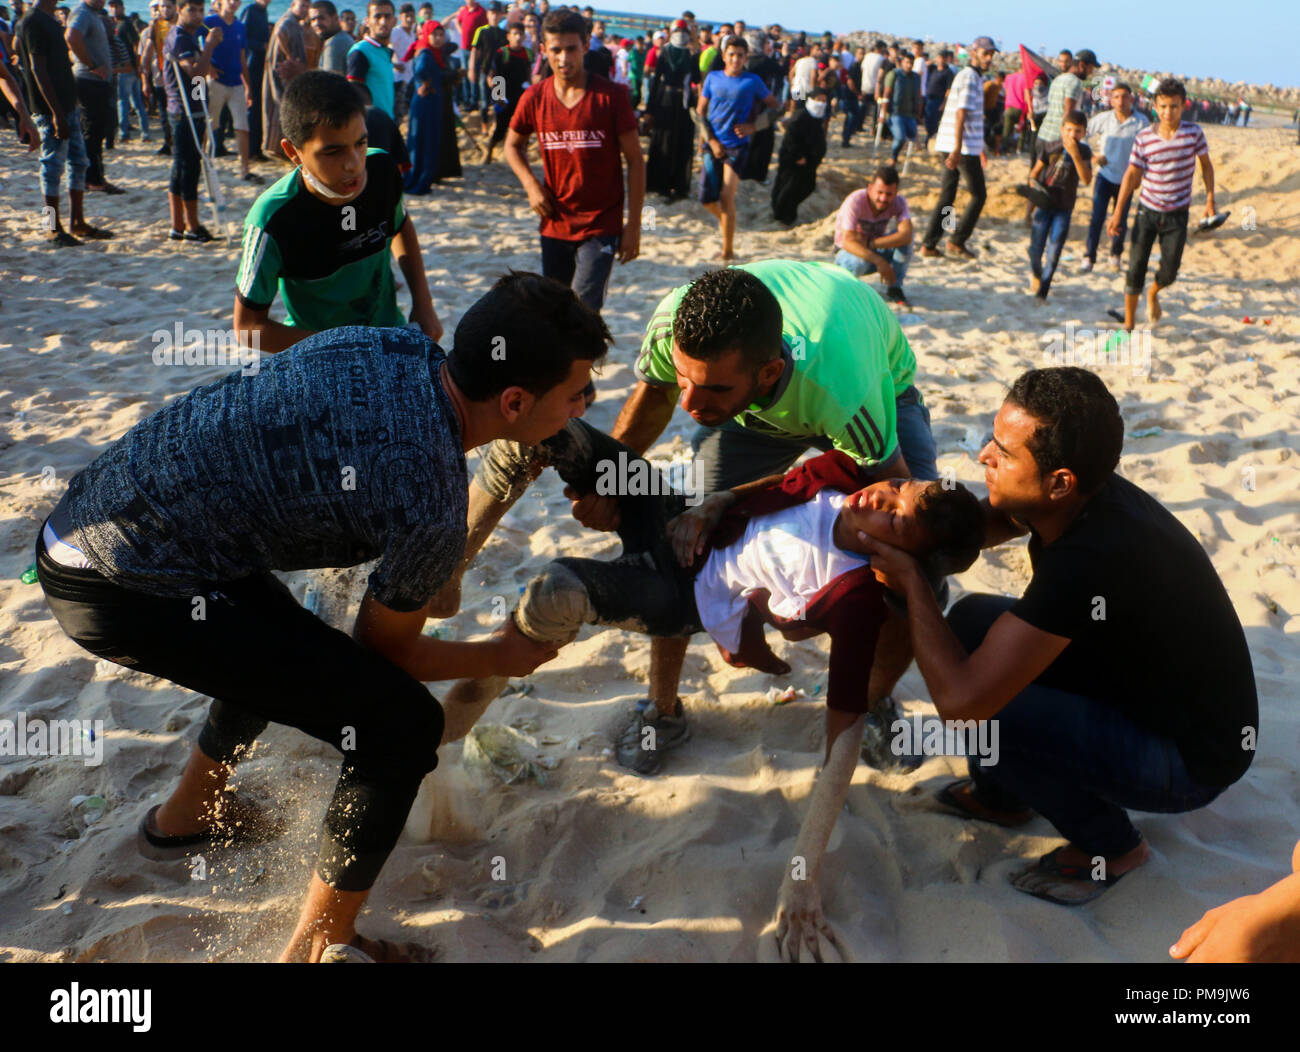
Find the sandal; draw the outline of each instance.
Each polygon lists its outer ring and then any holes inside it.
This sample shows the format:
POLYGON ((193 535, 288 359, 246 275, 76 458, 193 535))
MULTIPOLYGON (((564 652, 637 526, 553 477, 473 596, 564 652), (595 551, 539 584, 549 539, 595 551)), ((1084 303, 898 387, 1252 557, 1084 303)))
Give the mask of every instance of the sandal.
POLYGON ((1043 856, 1034 864, 1011 878, 1010 883, 1018 890, 1053 903, 1070 906, 1091 902, 1124 877, 1129 871, 1100 879, 1093 878, 1091 865, 1066 864, 1058 860, 1067 845, 1062 845, 1043 856))
POLYGON ((150 808, 140 821, 137 836, 137 848, 142 856, 155 861, 173 861, 207 852, 253 845, 272 839, 285 831, 275 819, 239 794, 230 794, 235 798, 226 804, 226 812, 211 828, 187 835, 164 835, 156 829, 156 814, 161 805, 150 808))
POLYGON ((1035 812, 1028 808, 1016 811, 1000 811, 984 804, 976 797, 973 779, 967 777, 951 783, 936 794, 936 800, 951 812, 961 817, 986 821, 1008 828, 1013 828, 1024 825, 1034 818, 1035 812))

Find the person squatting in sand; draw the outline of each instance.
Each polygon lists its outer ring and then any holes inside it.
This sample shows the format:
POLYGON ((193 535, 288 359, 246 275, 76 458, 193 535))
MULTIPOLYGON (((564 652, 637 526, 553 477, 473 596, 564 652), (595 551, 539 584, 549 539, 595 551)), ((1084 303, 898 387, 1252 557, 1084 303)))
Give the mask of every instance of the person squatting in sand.
MULTIPOLYGON (((843 269, 832 264, 774 260, 712 271, 669 293, 654 311, 635 369, 638 383, 620 411, 611 435, 641 457, 669 425, 678 400, 699 426, 693 438, 693 476, 700 493, 708 494, 784 473, 808 448, 838 449, 858 465, 863 484, 892 477, 937 478, 936 452, 927 410, 913 382, 917 362, 895 315, 878 295, 843 269)), ((504 514, 542 469, 545 452, 501 441, 488 450, 470 488, 470 532, 462 573, 504 514)), ((650 774, 658 767, 659 753, 685 740, 686 713, 676 691, 686 647, 685 639, 656 637, 652 644, 648 707, 633 718, 620 737, 637 740, 647 725, 656 727, 657 751, 634 751, 636 771, 650 774)), ((588 528, 611 531, 620 525, 619 504, 612 496, 571 491, 574 516, 588 528)), ((883 650, 897 662, 883 696, 910 662, 904 620, 894 613, 883 631, 888 644, 883 650)), ((434 616, 452 616, 460 606, 460 574, 456 574, 430 606, 434 616)), ((872 763, 893 766, 897 760, 874 735, 872 763)), ((887 728, 893 716, 886 712, 880 719, 887 728)))
POLYGON ((66 633, 92 654, 215 698, 176 789, 142 818, 137 842, 146 857, 171 860, 272 834, 270 815, 226 789, 233 767, 271 722, 288 725, 344 751, 339 780, 324 819, 314 875, 282 960, 317 960, 329 944, 352 944, 380 961, 428 956, 417 946, 395 946, 358 936, 354 922, 402 830, 422 778, 437 765, 437 749, 470 729, 461 708, 441 706, 423 682, 499 673, 525 675, 556 652, 507 626, 488 640, 451 643, 422 635, 428 600, 457 568, 466 539, 467 450, 499 438, 535 445, 585 410, 584 388, 611 340, 607 328, 567 288, 538 275, 512 272, 461 317, 450 354, 413 329, 339 328, 310 337, 248 376, 236 373, 190 392, 139 423, 74 478, 37 537, 37 573, 51 610, 66 633), (350 637, 303 608, 271 571, 354 566, 377 558, 350 637), (493 356, 498 335, 529 353, 493 356))
POLYGON ((398 263, 413 297, 410 318, 434 342, 444 331, 433 304, 414 223, 405 208, 402 175, 391 155, 368 146, 363 98, 347 80, 326 71, 307 71, 290 82, 282 98, 279 121, 284 131, 283 150, 298 166, 262 193, 247 214, 234 305, 234 329, 241 334, 257 334, 259 349, 274 354, 317 332, 348 325, 401 326, 406 322, 398 306, 389 256, 398 263), (283 300, 287 315, 284 323, 270 320, 270 309, 278 293, 283 300))
MULTIPOLYGON (((875 660, 888 614, 884 587, 876 580, 857 535, 859 530, 921 558, 933 580, 967 569, 979 553, 985 515, 977 499, 962 486, 905 478, 886 479, 865 486, 857 462, 833 449, 779 476, 715 493, 693 509, 684 495, 668 493, 667 485, 616 493, 623 553, 613 561, 566 557, 551 561, 528 585, 511 618, 520 633, 542 646, 572 643, 583 624, 597 624, 682 640, 706 630, 730 665, 781 674, 791 671, 767 646, 763 627, 770 623, 788 640, 830 635, 826 724, 826 764, 818 778, 794 853, 805 865, 798 878, 788 874, 779 893, 776 936, 782 958, 797 962, 803 950, 820 961, 823 940, 837 942, 822 913, 818 879, 827 842, 856 767, 868 711, 893 684, 892 655, 875 660)), ((628 477, 654 471, 626 446, 579 420, 546 445, 547 459, 567 485, 580 496, 599 492, 609 464, 618 464, 628 477)), ((448 694, 447 707, 469 705, 480 714, 507 684, 504 676, 458 682, 448 694)), ((618 742, 618 763, 634 770, 643 765, 639 753, 655 758, 663 747, 654 725, 618 742)))
POLYGON ((993 423, 993 438, 979 454, 989 492, 985 542, 989 547, 1028 532, 1031 580, 1021 598, 974 594, 959 599, 945 619, 915 558, 887 542, 860 534, 875 571, 906 598, 912 645, 935 706, 943 720, 998 720, 1001 753, 995 763, 970 756, 969 776, 940 792, 942 804, 964 817, 1019 827, 1041 813, 1068 841, 1011 878, 1016 889, 1067 906, 1091 901, 1149 858, 1151 852, 1126 810, 1179 814, 1206 806, 1247 772, 1258 738, 1258 703, 1250 654, 1238 616, 1207 554, 1188 530, 1162 505, 1116 472, 1125 431, 1116 400, 1094 372, 1064 366, 1026 372, 1015 381, 993 423))

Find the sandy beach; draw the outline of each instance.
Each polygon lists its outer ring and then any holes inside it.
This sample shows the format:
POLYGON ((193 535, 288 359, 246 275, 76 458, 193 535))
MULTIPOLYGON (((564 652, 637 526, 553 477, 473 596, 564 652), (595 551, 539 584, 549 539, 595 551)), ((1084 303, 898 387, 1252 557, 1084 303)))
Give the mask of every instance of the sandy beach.
MULTIPOLYGON (((236 183, 234 158, 221 161, 234 242, 201 247, 167 241, 166 159, 135 141, 104 155, 121 197, 87 194, 87 216, 116 239, 58 251, 44 247, 36 160, 6 139, 0 153, 0 718, 103 720, 105 762, 0 755, 0 961, 260 961, 274 958, 292 928, 340 754, 294 730, 273 726, 235 776, 237 786, 285 815, 290 830, 268 849, 236 852, 203 868, 145 861, 134 847, 139 817, 172 788, 206 710, 207 698, 94 658, 63 635, 36 584, 23 584, 38 529, 71 476, 144 416, 228 367, 155 364, 158 330, 230 327, 239 227, 259 188, 236 183)), ((1008 886, 1007 873, 1062 842, 1043 818, 1015 831, 963 822, 938 811, 932 795, 965 761, 939 755, 906 776, 859 766, 833 836, 821 887, 827 915, 851 958, 861 961, 1156 961, 1201 912, 1281 878, 1300 827, 1300 709, 1300 236, 1300 154, 1293 129, 1206 127, 1227 225, 1189 241, 1178 282, 1161 297, 1167 317, 1149 334, 1149 361, 1094 364, 1119 401, 1128 434, 1119 471, 1171 509, 1207 549, 1245 627, 1259 688, 1261 723, 1252 769, 1207 808, 1182 815, 1136 815, 1154 859, 1091 906, 1070 909, 1031 899, 1008 886)), ((484 722, 514 726, 535 742, 535 776, 504 786, 465 767, 460 744, 445 749, 360 920, 368 935, 427 943, 446 961, 753 961, 775 956, 767 928, 821 756, 827 643, 776 644, 795 672, 784 680, 726 665, 703 634, 689 649, 681 687, 694 735, 651 780, 625 773, 607 752, 627 711, 645 692, 648 638, 591 629, 488 710, 484 722), (792 684, 808 696, 775 706, 767 692, 792 684)), ((1037 309, 1029 295, 1020 159, 991 159, 989 200, 972 241, 979 263, 915 258, 906 286, 915 308, 902 316, 944 468, 982 495, 983 472, 974 459, 1009 383, 1056 347, 1095 345, 1088 333, 1117 327, 1104 311, 1122 306, 1122 274, 1079 272, 1091 192, 1083 191, 1049 305, 1037 309)), ((447 330, 506 268, 540 269, 535 220, 509 168, 466 163, 466 177, 407 202, 420 236, 434 300, 447 330)), ((616 339, 587 419, 608 429, 634 382, 632 364, 652 308, 667 291, 701 273, 718 250, 716 223, 693 201, 664 206, 650 199, 639 260, 615 270, 604 316, 616 339)), ((612 556, 618 538, 582 530, 550 472, 513 509, 466 576, 462 613, 435 626, 461 640, 486 634, 529 577, 556 555, 612 556)), ((744 262, 773 257, 830 260, 835 208, 875 167, 868 142, 844 151, 835 143, 793 231, 771 220, 766 187, 742 184, 737 247, 744 262)), ((952 589, 1020 595, 1030 575, 1024 541, 987 551, 952 589)), ((287 576, 299 595, 313 580, 323 618, 347 627, 367 573, 364 568, 287 576)), ((938 158, 917 154, 901 186, 920 227, 937 195, 938 158)), ((679 411, 651 456, 685 457, 694 423, 679 411)), ((911 714, 935 712, 914 664, 895 693, 911 714)), ((1205 202, 1198 176, 1192 214, 1205 202)))

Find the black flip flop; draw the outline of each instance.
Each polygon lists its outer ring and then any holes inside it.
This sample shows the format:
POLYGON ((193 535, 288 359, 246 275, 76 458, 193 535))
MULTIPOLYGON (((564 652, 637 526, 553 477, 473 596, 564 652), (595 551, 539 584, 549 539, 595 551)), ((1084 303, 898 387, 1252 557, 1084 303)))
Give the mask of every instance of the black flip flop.
MULTIPOLYGON (((954 814, 963 818, 989 822, 1007 828, 1016 828, 1026 824, 1033 819, 1035 812, 1027 808, 1020 812, 1014 813, 1015 818, 1003 820, 974 812, 967 808, 956 794, 957 790, 973 785, 973 779, 968 777, 952 782, 937 793, 935 799, 954 814)), ((992 808, 985 807, 986 811, 993 812, 992 808)))
POLYGON ((1016 889, 1044 900, 1067 906, 1083 905, 1094 900, 1120 881, 1129 871, 1099 880, 1092 878, 1090 865, 1065 864, 1059 861, 1059 856, 1068 845, 1063 845, 1041 857, 1036 864, 1012 877, 1010 882, 1016 889), (1035 886, 1035 881, 1042 878, 1072 881, 1084 886, 1072 897, 1055 894, 1047 887, 1035 886))
POLYGON ((212 829, 186 835, 170 836, 156 832, 155 817, 161 805, 155 805, 147 811, 139 823, 137 835, 137 848, 141 855, 154 861, 175 861, 207 852, 242 847, 262 842, 280 834, 284 830, 272 820, 261 814, 262 821, 244 820, 233 826, 224 823, 212 829))
POLYGON ((1214 230, 1224 225, 1231 213, 1231 209, 1202 219, 1197 225, 1195 233, 1202 233, 1214 230))
POLYGON ((1125 320, 1124 314, 1116 309, 1107 309, 1106 314, 1122 324, 1125 320))

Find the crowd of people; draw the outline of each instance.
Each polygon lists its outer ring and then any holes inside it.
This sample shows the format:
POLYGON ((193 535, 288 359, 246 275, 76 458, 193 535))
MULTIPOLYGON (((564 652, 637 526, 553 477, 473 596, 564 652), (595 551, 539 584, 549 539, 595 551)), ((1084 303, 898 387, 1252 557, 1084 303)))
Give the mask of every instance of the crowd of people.
MULTIPOLYGON (((895 763, 869 726, 891 726, 894 685, 914 658, 943 720, 1001 723, 1001 760, 970 756, 969 776, 943 788, 939 803, 960 818, 1017 827, 1042 814, 1068 841, 1013 875, 1016 889, 1067 906, 1093 900, 1150 857, 1129 810, 1177 813, 1207 806, 1250 768, 1241 730, 1259 724, 1254 676, 1242 626, 1206 552, 1164 506, 1116 473, 1125 430, 1116 400, 1096 373, 1071 367, 1028 370, 1012 384, 980 455, 988 496, 940 478, 923 377, 897 316, 916 234, 897 163, 882 164, 838 209, 832 260, 774 260, 713 269, 648 304, 635 384, 608 435, 582 421, 611 337, 601 313, 615 263, 638 257, 645 194, 682 197, 698 150, 701 200, 720 223, 722 264, 732 260, 739 180, 764 178, 774 153, 773 212, 791 221, 825 152, 830 115, 842 114, 841 142, 890 132, 892 161, 905 160, 922 129, 944 159, 940 194, 919 251, 965 261, 982 206, 989 129, 996 44, 981 36, 958 56, 880 45, 855 51, 732 22, 715 33, 686 13, 651 41, 613 41, 589 9, 465 4, 451 19, 372 0, 354 30, 330 0, 297 0, 275 25, 235 19, 237 0, 206 16, 201 0, 161 1, 157 19, 139 30, 141 83, 166 96, 172 239, 208 241, 195 206, 207 126, 229 112, 242 173, 263 154, 281 154, 295 167, 262 192, 248 214, 234 286, 233 329, 267 357, 256 372, 197 388, 137 424, 73 479, 38 534, 36 571, 53 615, 71 638, 96 655, 215 698, 176 789, 140 820, 138 847, 150 859, 180 858, 219 839, 250 845, 277 834, 274 818, 225 789, 233 767, 272 720, 343 748, 340 778, 323 823, 317 865, 283 959, 419 960, 423 950, 361 937, 354 924, 441 746, 464 737, 507 683, 551 659, 589 623, 652 636, 648 692, 617 737, 617 763, 650 776, 691 736, 678 685, 689 638, 704 631, 730 665, 788 673, 763 636, 829 637, 824 757, 796 848, 808 876, 787 876, 777 896, 777 943, 791 960, 835 937, 822 912, 817 874, 857 761, 895 763), (475 109, 539 216, 539 274, 510 272, 461 316, 448 352, 407 200, 460 170, 455 137, 475 109), (557 558, 530 581, 502 627, 487 640, 459 643, 424 634, 425 620, 458 612, 461 577, 506 512, 546 467, 555 468, 583 526, 620 536, 618 558, 557 558), (377 559, 349 637, 297 603, 271 571, 355 565, 377 559), (691 443, 701 502, 659 488, 601 487, 611 463, 634 475, 680 406, 698 426, 691 443), (981 550, 1027 534, 1033 576, 1021 598, 968 594, 946 611, 949 575, 968 569, 981 550), (394 262, 412 296, 409 314, 398 307, 394 262), (971 196, 961 220, 949 222, 960 181, 971 196), (455 680, 439 702, 423 684, 455 680), (465 453, 484 450, 472 478, 465 453)), ((1090 254, 1112 201, 1110 255, 1118 261, 1132 195, 1139 190, 1122 321, 1131 329, 1153 242, 1162 248, 1148 309, 1176 276, 1198 163, 1214 215, 1213 167, 1178 80, 1154 87, 1155 124, 1136 119, 1130 85, 1112 85, 1106 111, 1087 116, 1096 55, 1082 49, 1051 76, 1026 181, 1034 295, 1049 295, 1079 187, 1096 180, 1090 254)), ((84 220, 83 192, 110 189, 99 148, 107 131, 115 26, 88 0, 60 27, 51 0, 38 0, 15 34, 27 92, 7 91, 23 132, 40 137, 43 192, 56 209, 66 164, 73 215, 64 242, 109 235, 84 220)), ((1179 956, 1258 955, 1263 931, 1294 923, 1298 896, 1284 890, 1263 910, 1227 904, 1185 933, 1179 956)), ((124 94, 147 129, 133 81, 124 94)))

